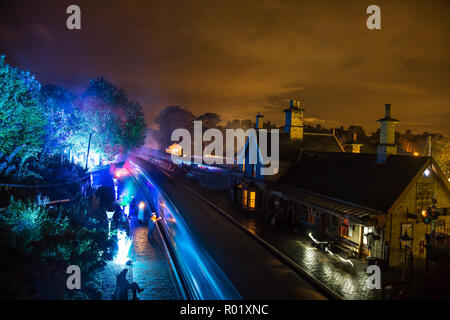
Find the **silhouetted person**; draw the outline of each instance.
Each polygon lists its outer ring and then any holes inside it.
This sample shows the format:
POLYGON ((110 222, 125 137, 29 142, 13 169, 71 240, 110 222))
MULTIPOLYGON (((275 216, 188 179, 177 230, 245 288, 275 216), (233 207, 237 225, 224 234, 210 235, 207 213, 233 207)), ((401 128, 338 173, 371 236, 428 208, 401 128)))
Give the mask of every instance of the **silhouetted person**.
POLYGON ((126 277, 128 270, 129 269, 125 269, 119 273, 116 277, 117 278, 116 283, 116 288, 113 297, 114 300, 128 300, 128 290, 131 289, 132 291, 133 296, 133 300, 140 300, 137 296, 137 292, 141 293, 144 289, 139 287, 139 285, 135 282, 131 283, 130 284, 126 278, 126 277))
POLYGON ((158 219, 155 213, 152 213, 152 215, 148 222, 148 235, 147 237, 149 242, 155 241, 154 235, 154 231, 156 227, 156 224, 158 219))
POLYGON ((130 215, 134 215, 136 211, 136 200, 134 196, 132 196, 132 199, 130 203, 130 215))

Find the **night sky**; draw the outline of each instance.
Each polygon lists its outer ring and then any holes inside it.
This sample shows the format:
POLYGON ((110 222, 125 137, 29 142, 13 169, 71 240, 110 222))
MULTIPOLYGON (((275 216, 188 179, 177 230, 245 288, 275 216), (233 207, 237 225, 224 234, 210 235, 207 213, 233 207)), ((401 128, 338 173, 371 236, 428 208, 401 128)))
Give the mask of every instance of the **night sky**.
POLYGON ((305 119, 328 127, 355 124, 363 125, 369 133, 377 128, 376 120, 384 116, 384 103, 392 103, 392 116, 400 120, 398 130, 412 129, 415 134, 425 131, 450 134, 449 81, 450 63, 449 30, 450 18, 449 1, 424 0, 382 1, 378 0, 312 1, 213 1, 132 0, 126 1, 70 0, 46 1, 0 0, 0 52, 6 54, 8 62, 36 74, 41 83, 59 84, 81 93, 90 78, 102 75, 128 92, 129 96, 143 104, 148 124, 153 126, 153 118, 165 105, 182 105, 197 115, 206 112, 218 112, 224 120, 253 118, 259 110, 265 115, 265 119, 282 125, 283 111, 291 98, 300 99, 306 109, 305 119), (82 31, 71 31, 66 28, 66 7, 71 4, 80 5, 82 13, 82 31), (366 25, 366 7, 374 3, 381 7, 382 30, 367 30, 366 25))

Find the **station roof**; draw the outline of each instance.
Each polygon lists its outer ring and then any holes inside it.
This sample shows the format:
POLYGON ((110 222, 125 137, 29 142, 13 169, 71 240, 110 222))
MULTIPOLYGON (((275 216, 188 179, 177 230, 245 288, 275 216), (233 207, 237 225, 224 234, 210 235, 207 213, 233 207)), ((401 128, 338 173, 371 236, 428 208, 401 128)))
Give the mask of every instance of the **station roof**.
POLYGON ((305 151, 300 154, 295 163, 279 181, 280 185, 288 186, 324 197, 386 213, 422 168, 429 161, 429 157, 417 157, 394 155, 389 156, 384 164, 377 163, 377 154, 318 152, 305 151))

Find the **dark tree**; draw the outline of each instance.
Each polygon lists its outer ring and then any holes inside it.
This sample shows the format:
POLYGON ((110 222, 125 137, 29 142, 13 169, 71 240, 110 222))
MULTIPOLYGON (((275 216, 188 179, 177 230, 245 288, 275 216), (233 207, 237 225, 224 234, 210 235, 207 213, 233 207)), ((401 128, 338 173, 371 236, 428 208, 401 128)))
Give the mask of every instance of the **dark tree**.
POLYGON ((179 128, 183 128, 189 130, 192 134, 193 130, 193 123, 195 116, 189 111, 179 106, 168 106, 163 109, 155 119, 155 123, 160 127, 157 134, 157 139, 160 144, 160 147, 163 148, 167 147, 171 142, 171 135, 174 130, 179 128))
POLYGON ((206 113, 196 118, 195 120, 200 121, 202 121, 202 125, 204 131, 205 130, 212 128, 217 128, 221 120, 219 115, 215 113, 206 113))

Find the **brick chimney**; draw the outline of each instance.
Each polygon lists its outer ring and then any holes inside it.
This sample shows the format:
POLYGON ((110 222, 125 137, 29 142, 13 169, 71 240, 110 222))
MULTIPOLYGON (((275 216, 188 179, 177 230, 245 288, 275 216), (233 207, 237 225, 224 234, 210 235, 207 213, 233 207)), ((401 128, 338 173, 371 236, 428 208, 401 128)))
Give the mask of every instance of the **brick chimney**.
POLYGON ((385 104, 385 117, 376 121, 380 123, 380 142, 377 149, 377 163, 385 163, 387 158, 391 155, 397 155, 397 146, 395 142, 395 131, 396 125, 399 121, 391 117, 391 104, 385 104))
POLYGON ((348 146, 352 153, 360 153, 360 151, 362 144, 357 143, 357 133, 355 132, 353 132, 352 141, 351 143, 347 143, 348 146))
POLYGON ((303 140, 303 132, 304 128, 303 121, 304 110, 300 106, 300 100, 290 100, 290 107, 284 110, 285 114, 285 124, 284 131, 290 134, 289 135, 291 140, 303 140))

